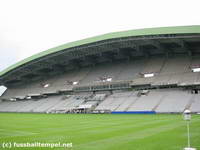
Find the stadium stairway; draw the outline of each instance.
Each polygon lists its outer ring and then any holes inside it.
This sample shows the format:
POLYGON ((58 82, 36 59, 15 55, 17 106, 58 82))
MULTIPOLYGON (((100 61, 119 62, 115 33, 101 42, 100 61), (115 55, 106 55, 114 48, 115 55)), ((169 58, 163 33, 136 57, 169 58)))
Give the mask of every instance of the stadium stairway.
POLYGON ((156 109, 156 112, 163 113, 174 113, 183 112, 189 101, 191 100, 192 94, 187 91, 180 90, 176 89, 167 89, 169 90, 164 90, 163 93, 165 96, 160 104, 156 109))
POLYGON ((192 102, 191 107, 190 105, 190 110, 193 112, 200 112, 200 95, 199 94, 195 94, 194 99, 192 102))
POLYGON ((156 107, 153 107, 152 111, 155 111, 159 106, 162 102, 164 98, 166 95, 164 95, 160 98, 159 102, 154 106, 156 107))
POLYGON ((159 90, 152 90, 148 91, 145 95, 138 95, 138 96, 136 100, 133 104, 129 106, 128 111, 152 111, 155 106, 158 105, 158 104, 161 100, 163 96, 160 92, 159 90))
POLYGON ((135 98, 131 103, 125 110, 126 111, 130 111, 130 110, 133 106, 139 99, 139 97, 135 97, 135 98))
POLYGON ((191 105, 195 102, 195 94, 193 95, 192 96, 185 108, 186 109, 190 109, 191 105))

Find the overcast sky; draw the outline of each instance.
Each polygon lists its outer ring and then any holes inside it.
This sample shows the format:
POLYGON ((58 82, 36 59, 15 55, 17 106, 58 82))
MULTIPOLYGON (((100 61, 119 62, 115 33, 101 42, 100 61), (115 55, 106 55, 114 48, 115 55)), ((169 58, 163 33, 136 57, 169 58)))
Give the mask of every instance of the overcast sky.
POLYGON ((200 10, 199 8, 200 4, 199 0, 97 0, 21 0, 0 0, 0 70, 16 62, 41 51, 66 43, 101 34, 118 31, 150 27, 172 26, 189 25, 200 25, 200 10))

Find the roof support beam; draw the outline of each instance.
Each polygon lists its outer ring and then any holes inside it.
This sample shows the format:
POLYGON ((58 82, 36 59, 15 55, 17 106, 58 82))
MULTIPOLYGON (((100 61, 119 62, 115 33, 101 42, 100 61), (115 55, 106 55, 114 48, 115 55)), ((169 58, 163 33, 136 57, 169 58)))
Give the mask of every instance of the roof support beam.
POLYGON ((187 52, 189 56, 192 56, 192 52, 186 42, 182 39, 174 39, 175 42, 179 45, 180 45, 181 49, 182 49, 187 52))

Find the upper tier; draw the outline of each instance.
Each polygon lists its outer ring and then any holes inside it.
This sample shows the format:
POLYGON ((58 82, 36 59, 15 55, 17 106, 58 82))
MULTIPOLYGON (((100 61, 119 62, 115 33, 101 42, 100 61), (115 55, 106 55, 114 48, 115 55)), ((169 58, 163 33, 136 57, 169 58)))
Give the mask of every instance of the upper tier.
POLYGON ((13 84, 20 82, 26 82, 31 79, 32 80, 52 75, 57 74, 82 67, 100 63, 109 61, 108 62, 117 60, 134 58, 139 57, 147 57, 157 55, 162 55, 169 56, 175 54, 185 53, 189 55, 193 55, 200 54, 200 26, 182 26, 180 27, 169 27, 153 28, 133 30, 120 32, 110 33, 86 39, 65 44, 42 52, 25 59, 15 64, 0 72, 0 84, 8 86, 8 85, 13 84))

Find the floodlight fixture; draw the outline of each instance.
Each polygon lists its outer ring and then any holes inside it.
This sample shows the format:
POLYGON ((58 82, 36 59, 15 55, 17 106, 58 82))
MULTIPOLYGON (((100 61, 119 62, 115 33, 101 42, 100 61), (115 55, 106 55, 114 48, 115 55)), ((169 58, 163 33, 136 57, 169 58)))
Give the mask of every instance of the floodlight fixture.
POLYGON ((73 84, 73 85, 77 85, 78 83, 78 81, 74 81, 73 84))
POLYGON ((106 81, 111 82, 112 80, 112 78, 110 77, 106 79, 106 81))
POLYGON ((192 72, 200 72, 200 68, 192 68, 192 72))
POLYGON ((145 78, 154 77, 154 73, 145 73, 144 76, 145 78))
POLYGON ((42 87, 46 88, 50 86, 50 84, 46 84, 42 87))

